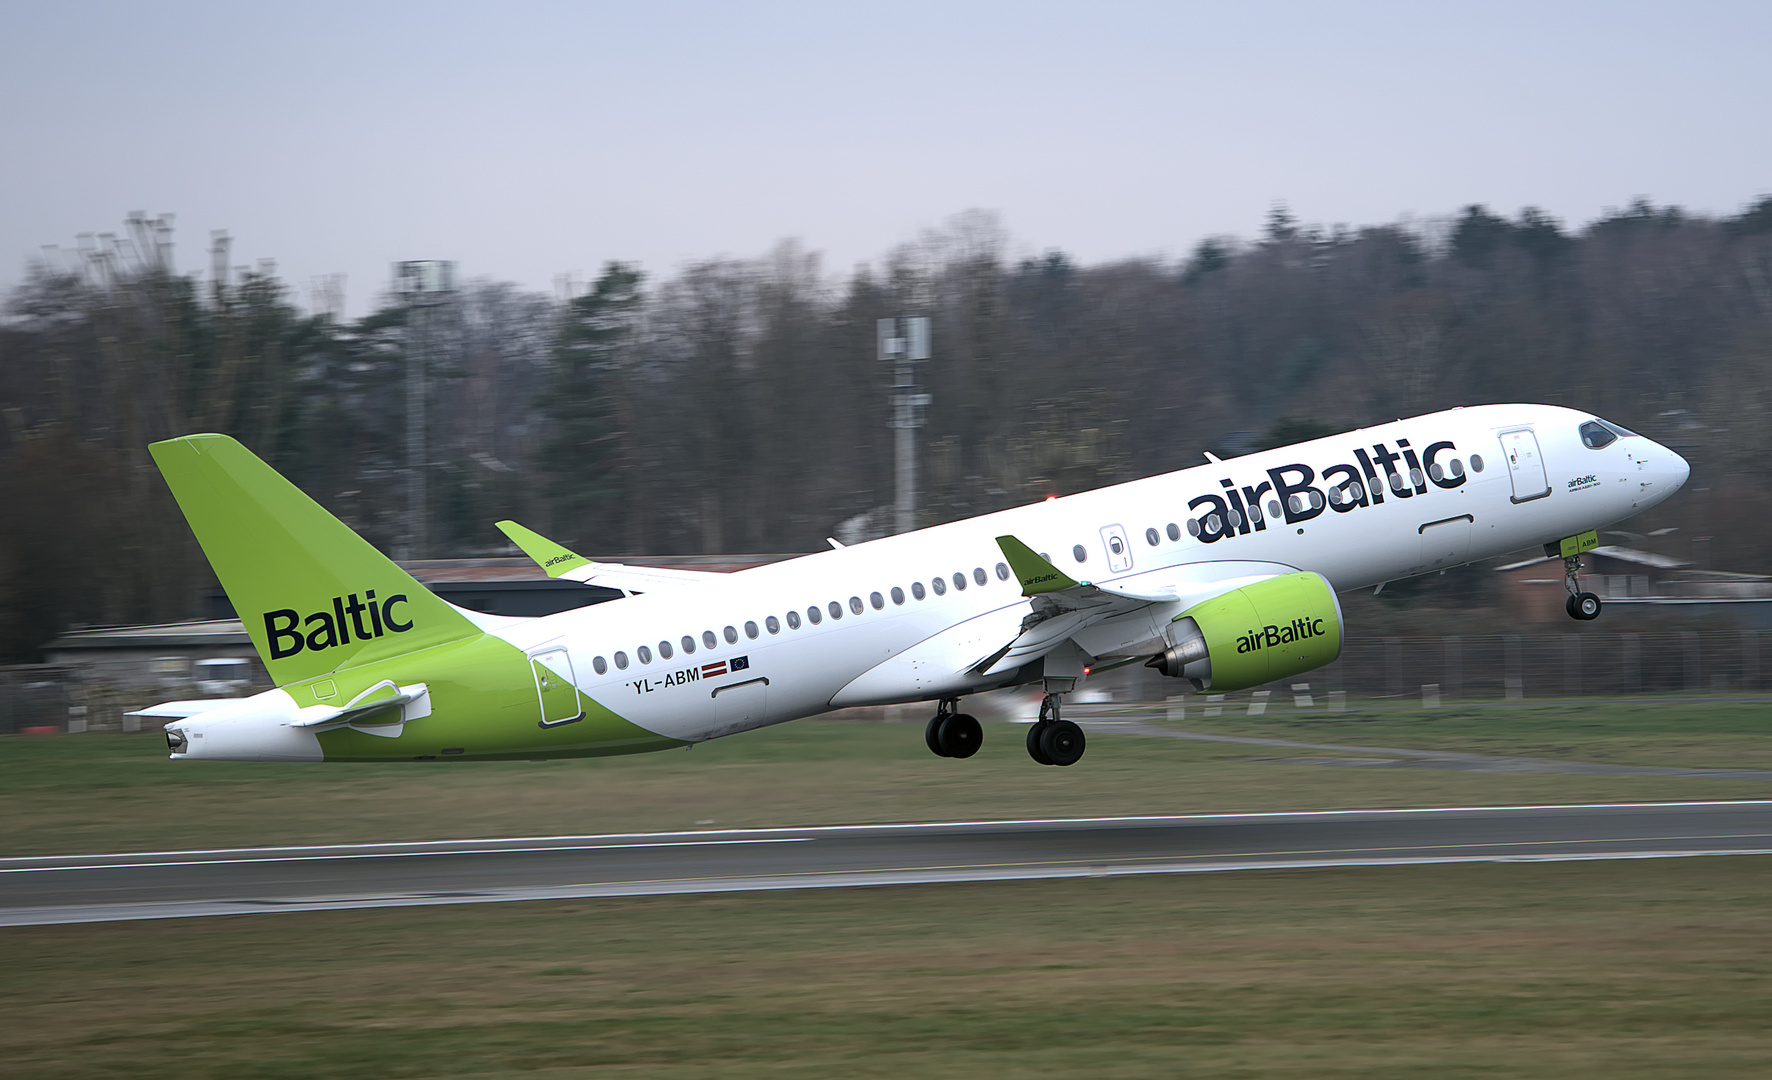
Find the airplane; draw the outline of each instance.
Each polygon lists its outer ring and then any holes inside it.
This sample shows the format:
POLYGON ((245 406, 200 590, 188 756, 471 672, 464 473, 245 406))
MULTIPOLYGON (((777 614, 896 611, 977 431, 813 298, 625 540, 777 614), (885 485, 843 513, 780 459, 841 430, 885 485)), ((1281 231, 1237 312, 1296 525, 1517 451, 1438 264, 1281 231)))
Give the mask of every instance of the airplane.
POLYGON ((1601 600, 1579 586, 1579 554, 1598 545, 1596 531, 1664 501, 1687 481, 1689 464, 1671 449, 1586 412, 1546 405, 1492 404, 1440 412, 1198 466, 727 574, 596 563, 509 521, 500 526, 553 576, 621 589, 621 598, 540 618, 483 615, 445 603, 231 437, 199 433, 152 444, 151 452, 276 686, 249 698, 164 703, 138 714, 163 718, 172 759, 289 761, 529 760, 638 753, 692 744, 845 707, 935 702, 924 738, 935 755, 965 759, 981 747, 982 725, 959 707, 965 696, 1005 687, 1039 686, 1045 696, 1025 743, 1034 762, 1068 767, 1084 756, 1084 732, 1061 714, 1063 700, 1093 672, 1141 661, 1194 693, 1224 693, 1288 678, 1335 661, 1345 628, 1337 593, 1422 575, 1536 545, 1564 559, 1570 616, 1597 618, 1601 600))

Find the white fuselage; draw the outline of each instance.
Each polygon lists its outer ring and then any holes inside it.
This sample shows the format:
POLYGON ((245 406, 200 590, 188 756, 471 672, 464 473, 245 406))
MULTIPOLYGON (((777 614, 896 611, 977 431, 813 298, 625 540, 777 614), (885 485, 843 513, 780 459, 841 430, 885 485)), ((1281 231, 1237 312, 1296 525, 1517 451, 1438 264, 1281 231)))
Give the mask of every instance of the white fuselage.
POLYGON ((1669 496, 1685 481, 1689 467, 1677 454, 1641 436, 1622 437, 1596 450, 1584 445, 1578 429, 1592 414, 1541 405, 1489 405, 1437 413, 1104 488, 533 620, 497 620, 489 629, 532 655, 564 648, 581 690, 634 724, 670 738, 697 741, 850 705, 932 700, 1019 682, 1012 674, 974 675, 975 665, 1014 638, 1029 605, 1003 563, 995 538, 1012 534, 1073 578, 1129 591, 1173 593, 1178 599, 1084 631, 1075 641, 1091 657, 1107 657, 1150 640, 1171 617, 1230 582, 1286 569, 1315 571, 1341 591, 1439 570, 1570 536, 1629 517, 1669 496))

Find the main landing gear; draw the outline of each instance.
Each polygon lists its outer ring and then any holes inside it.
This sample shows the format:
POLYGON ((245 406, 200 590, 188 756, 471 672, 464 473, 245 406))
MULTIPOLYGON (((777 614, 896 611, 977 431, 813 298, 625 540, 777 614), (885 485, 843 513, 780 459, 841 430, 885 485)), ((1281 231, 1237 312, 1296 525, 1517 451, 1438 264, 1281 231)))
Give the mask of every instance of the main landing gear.
POLYGON ((1574 620, 1591 621, 1599 616, 1602 606, 1600 598, 1594 593, 1581 590, 1579 579, 1580 560, 1578 555, 1564 556, 1565 572, 1565 583, 1569 595, 1566 601, 1566 611, 1574 620))
POLYGON ((1027 737, 1027 750, 1032 759, 1043 765, 1068 766, 1076 763, 1085 754, 1086 742, 1082 729, 1074 723, 1060 718, 1061 693, 1046 693, 1042 703, 1038 721, 1030 727, 1027 737))
POLYGON ((926 742, 930 750, 939 757, 968 758, 977 752, 982 743, 982 729, 978 720, 970 715, 956 712, 959 698, 948 698, 938 701, 938 711, 926 727, 926 742))

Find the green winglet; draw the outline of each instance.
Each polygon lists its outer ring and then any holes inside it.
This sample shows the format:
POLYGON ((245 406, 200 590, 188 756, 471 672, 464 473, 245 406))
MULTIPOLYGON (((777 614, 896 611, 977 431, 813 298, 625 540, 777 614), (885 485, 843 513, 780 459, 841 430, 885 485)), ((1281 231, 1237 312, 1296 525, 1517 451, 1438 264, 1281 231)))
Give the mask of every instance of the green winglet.
POLYGON ((1076 587, 1079 583, 1065 574, 1013 536, 998 536, 996 540, 1025 596, 1033 596, 1076 587))
POLYGON ((503 520, 495 524, 521 550, 541 567, 552 578, 557 578, 567 571, 582 565, 590 565, 592 561, 537 533, 511 520, 503 520))

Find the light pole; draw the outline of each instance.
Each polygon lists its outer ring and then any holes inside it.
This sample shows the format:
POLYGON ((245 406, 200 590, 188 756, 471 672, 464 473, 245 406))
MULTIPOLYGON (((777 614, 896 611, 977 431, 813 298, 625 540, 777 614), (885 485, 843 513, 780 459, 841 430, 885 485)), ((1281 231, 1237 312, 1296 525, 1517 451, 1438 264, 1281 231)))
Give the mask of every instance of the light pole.
POLYGON ((880 361, 894 363, 894 383, 889 401, 892 406, 891 427, 896 430, 895 447, 896 498, 895 503, 895 532, 901 534, 916 530, 917 478, 915 447, 915 430, 924 424, 924 409, 933 400, 928 393, 918 392, 915 364, 930 359, 930 321, 927 317, 883 318, 877 324, 880 361))
POLYGON ((427 369, 437 336, 436 317, 440 308, 449 302, 454 292, 454 263, 449 261, 409 261, 394 264, 394 292, 408 304, 406 389, 407 403, 406 451, 408 475, 408 507, 404 559, 424 558, 428 551, 427 447, 426 442, 428 391, 427 369))

